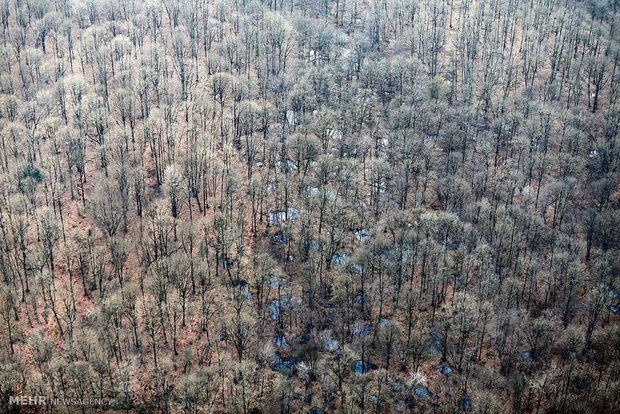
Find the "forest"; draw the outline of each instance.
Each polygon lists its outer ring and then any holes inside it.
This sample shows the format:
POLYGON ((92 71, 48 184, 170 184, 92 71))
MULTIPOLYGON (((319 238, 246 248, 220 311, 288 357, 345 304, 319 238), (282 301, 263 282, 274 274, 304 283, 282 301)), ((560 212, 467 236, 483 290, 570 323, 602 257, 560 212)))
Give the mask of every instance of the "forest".
POLYGON ((611 0, 0 0, 0 412, 109 413, 611 413, 620 411, 620 2, 611 0), (31 395, 68 403, 28 404, 31 395))

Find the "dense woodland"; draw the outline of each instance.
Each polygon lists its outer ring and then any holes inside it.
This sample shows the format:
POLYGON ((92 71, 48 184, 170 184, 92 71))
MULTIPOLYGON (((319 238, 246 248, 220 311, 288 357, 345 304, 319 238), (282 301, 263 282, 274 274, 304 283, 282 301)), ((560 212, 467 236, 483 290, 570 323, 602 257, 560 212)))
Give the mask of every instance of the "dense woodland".
POLYGON ((618 0, 0 0, 0 411, 20 412, 8 399, 16 395, 111 399, 106 407, 38 407, 47 412, 88 411, 190 413, 394 413, 427 412, 525 413, 617 412, 620 408, 620 141, 620 56, 618 0))

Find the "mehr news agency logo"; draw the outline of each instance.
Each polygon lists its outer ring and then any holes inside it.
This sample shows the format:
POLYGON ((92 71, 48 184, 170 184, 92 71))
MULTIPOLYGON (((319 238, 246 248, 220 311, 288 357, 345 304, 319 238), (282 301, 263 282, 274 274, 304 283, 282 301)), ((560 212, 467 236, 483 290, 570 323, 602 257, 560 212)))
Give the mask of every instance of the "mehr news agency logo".
POLYGON ((65 397, 49 398, 46 396, 29 396, 22 395, 18 396, 9 396, 9 405, 26 406, 99 406, 111 404, 111 399, 94 397, 90 398, 63 398, 65 397))

